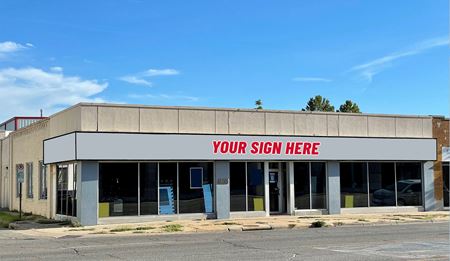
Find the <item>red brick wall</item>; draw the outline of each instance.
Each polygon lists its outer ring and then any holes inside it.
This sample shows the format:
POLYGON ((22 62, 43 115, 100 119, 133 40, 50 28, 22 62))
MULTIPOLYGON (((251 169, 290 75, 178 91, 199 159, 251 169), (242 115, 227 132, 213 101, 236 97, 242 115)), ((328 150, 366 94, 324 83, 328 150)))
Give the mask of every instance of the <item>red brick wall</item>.
POLYGON ((434 172, 435 192, 435 196, 436 200, 443 200, 443 184, 442 161, 442 147, 450 147, 449 128, 449 120, 442 118, 433 118, 433 136, 437 141, 437 160, 434 165, 434 172))

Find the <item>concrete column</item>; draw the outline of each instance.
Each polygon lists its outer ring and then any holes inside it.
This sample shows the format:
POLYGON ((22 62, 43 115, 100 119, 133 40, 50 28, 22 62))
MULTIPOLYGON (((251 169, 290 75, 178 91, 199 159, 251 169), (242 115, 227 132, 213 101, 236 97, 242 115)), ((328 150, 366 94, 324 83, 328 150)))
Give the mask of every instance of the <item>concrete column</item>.
POLYGON ((434 162, 432 161, 428 161, 423 163, 423 200, 424 210, 427 211, 438 210, 443 208, 443 201, 441 200, 436 200, 435 195, 434 172, 434 162))
POLYGON ((288 186, 287 195, 288 202, 287 203, 287 213, 291 215, 294 215, 295 213, 295 196, 294 177, 294 162, 288 162, 287 169, 288 186))
POLYGON ((217 161, 214 163, 215 169, 215 199, 216 215, 217 219, 230 219, 230 163, 226 161, 217 161))
POLYGON ((99 184, 99 169, 98 162, 83 161, 78 163, 77 188, 77 217, 82 225, 94 225, 98 224, 98 204, 99 198, 98 194, 99 184))
POLYGON ((264 162, 264 179, 265 197, 265 208, 266 216, 270 216, 270 199, 269 180, 269 162, 265 161, 267 162, 264 162))
POLYGON ((328 214, 341 214, 340 189, 340 167, 339 162, 333 161, 327 161, 327 196, 328 214))

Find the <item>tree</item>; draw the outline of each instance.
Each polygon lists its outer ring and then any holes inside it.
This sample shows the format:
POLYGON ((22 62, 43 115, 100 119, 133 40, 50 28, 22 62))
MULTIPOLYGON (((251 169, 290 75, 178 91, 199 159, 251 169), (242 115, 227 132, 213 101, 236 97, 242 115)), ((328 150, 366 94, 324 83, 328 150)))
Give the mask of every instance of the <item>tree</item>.
POLYGON ((261 99, 259 99, 255 101, 255 107, 256 105, 255 109, 263 109, 263 106, 262 108, 263 103, 262 103, 261 99))
POLYGON ((358 105, 350 100, 346 100, 344 104, 340 105, 339 111, 338 109, 337 112, 355 113, 361 113, 361 112, 358 105))
POLYGON ((331 104, 329 100, 319 95, 314 96, 316 97, 310 98, 310 99, 307 104, 306 108, 302 109, 304 111, 317 111, 334 112, 334 106, 332 105, 331 104))

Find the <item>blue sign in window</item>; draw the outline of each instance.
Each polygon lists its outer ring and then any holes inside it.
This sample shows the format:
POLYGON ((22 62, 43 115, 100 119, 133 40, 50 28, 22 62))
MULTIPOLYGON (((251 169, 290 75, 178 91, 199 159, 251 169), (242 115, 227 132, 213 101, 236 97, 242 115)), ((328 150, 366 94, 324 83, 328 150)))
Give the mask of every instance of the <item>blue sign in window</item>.
POLYGON ((203 168, 199 167, 194 167, 190 168, 190 188, 193 189, 202 189, 203 183, 203 168))

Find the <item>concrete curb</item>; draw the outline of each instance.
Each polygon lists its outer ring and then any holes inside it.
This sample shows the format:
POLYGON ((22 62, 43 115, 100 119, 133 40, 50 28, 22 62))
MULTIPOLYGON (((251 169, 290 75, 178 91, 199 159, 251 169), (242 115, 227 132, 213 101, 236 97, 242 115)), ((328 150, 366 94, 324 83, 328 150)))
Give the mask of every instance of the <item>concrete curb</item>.
POLYGON ((268 225, 245 225, 247 226, 242 226, 242 231, 251 231, 268 230, 272 230, 272 226, 268 225))

